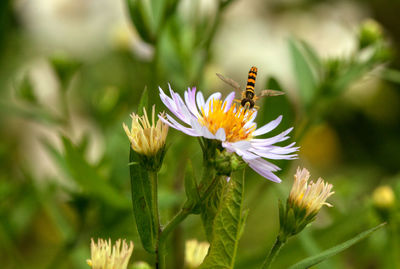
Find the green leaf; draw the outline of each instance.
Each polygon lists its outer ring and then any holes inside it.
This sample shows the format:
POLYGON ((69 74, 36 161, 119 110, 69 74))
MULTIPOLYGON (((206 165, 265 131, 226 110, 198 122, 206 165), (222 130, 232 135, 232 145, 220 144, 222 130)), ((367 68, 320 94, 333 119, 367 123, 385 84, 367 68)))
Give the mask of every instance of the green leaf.
POLYGON ((97 198, 116 208, 129 208, 129 202, 127 198, 123 196, 98 174, 95 168, 88 163, 76 147, 72 144, 70 140, 65 137, 62 138, 65 152, 65 156, 64 156, 67 167, 71 176, 82 189, 84 192, 97 198))
POLYGON ((133 210, 139 235, 141 239, 142 244, 146 251, 154 254, 156 244, 158 228, 156 224, 155 217, 152 213, 151 182, 148 171, 145 168, 141 163, 139 155, 130 148, 130 163, 134 163, 130 167, 131 189, 133 210))
POLYGON ((216 185, 212 193, 206 198, 204 200, 201 207, 201 216, 203 224, 206 234, 208 240, 211 241, 213 235, 214 221, 217 214, 218 209, 221 203, 223 191, 226 184, 225 177, 216 176, 215 180, 217 180, 216 185))
POLYGON ((50 63, 52 66, 61 84, 61 90, 65 91, 68 87, 69 83, 71 79, 79 69, 82 65, 79 61, 64 53, 57 53, 50 58, 50 63))
POLYGON ((346 70, 346 71, 341 74, 334 83, 333 86, 333 90, 335 94, 337 94, 341 93, 345 90, 353 83, 362 77, 371 67, 368 63, 359 63, 353 62, 355 63, 350 63, 350 65, 346 70))
POLYGON ((317 81, 312 69, 305 55, 299 47, 298 43, 295 40, 291 39, 289 41, 289 48, 292 58, 295 75, 298 83, 300 97, 302 102, 306 107, 310 105, 316 91, 317 81))
MULTIPOLYGON (((283 115, 283 120, 279 126, 277 132, 281 133, 280 132, 289 128, 293 126, 293 122, 295 121, 295 113, 293 105, 290 101, 287 94, 279 96, 271 97, 265 97, 262 104, 259 112, 258 117, 261 116, 260 122, 264 124, 275 119, 280 115, 283 115)), ((270 89, 280 91, 285 91, 281 86, 277 79, 271 76, 267 80, 265 87, 266 89, 270 89)))
POLYGON ((375 231, 379 229, 385 225, 387 223, 382 223, 382 224, 363 232, 359 234, 353 238, 347 241, 329 249, 321 253, 311 257, 305 259, 288 268, 291 269, 301 269, 308 268, 321 262, 328 258, 333 256, 343 251, 356 243, 372 234, 375 231))
POLYGON ((20 98, 33 104, 37 104, 38 101, 36 96, 34 92, 34 88, 30 79, 28 75, 25 75, 22 80, 17 87, 17 94, 20 98))
POLYGON ((322 62, 315 50, 306 42, 302 40, 300 40, 299 43, 299 45, 301 45, 305 54, 306 54, 309 61, 310 65, 312 65, 313 69, 320 80, 321 78, 322 80, 323 66, 322 62))
POLYGON ((243 214, 243 201, 244 179, 244 171, 241 176, 239 172, 233 174, 230 181, 225 183, 222 194, 222 199, 215 218, 213 232, 210 249, 203 263, 200 267, 201 269, 212 268, 233 268, 235 261, 239 239, 242 233, 244 224, 246 218, 246 214, 243 214))

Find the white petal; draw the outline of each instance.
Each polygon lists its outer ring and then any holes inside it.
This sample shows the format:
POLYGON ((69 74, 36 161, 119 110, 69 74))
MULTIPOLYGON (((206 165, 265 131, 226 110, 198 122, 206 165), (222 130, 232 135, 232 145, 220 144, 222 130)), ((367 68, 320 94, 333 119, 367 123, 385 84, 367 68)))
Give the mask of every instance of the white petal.
POLYGON ((221 129, 218 129, 215 135, 216 139, 221 140, 219 141, 224 141, 226 140, 226 136, 225 131, 223 128, 219 128, 221 129))
POLYGON ((200 136, 202 136, 209 139, 215 139, 215 135, 210 132, 207 128, 199 123, 198 120, 193 119, 191 122, 191 126, 196 130, 196 132, 200 134, 200 136))
MULTIPOLYGON (((206 115, 208 115, 208 112, 210 107, 210 103, 214 100, 219 100, 221 97, 221 93, 219 92, 215 92, 217 93, 213 93, 207 100, 204 106, 204 110, 206 115)), ((211 105, 212 107, 212 104, 211 105)))
POLYGON ((235 92, 232 92, 225 98, 224 103, 226 102, 226 104, 224 112, 227 112, 231 107, 233 101, 235 97, 235 92))
POLYGON ((293 130, 293 127, 292 127, 273 137, 268 138, 264 139, 252 139, 251 142, 253 146, 258 147, 263 147, 272 145, 276 143, 281 142, 289 138, 288 136, 285 136, 293 130))
POLYGON ((196 102, 199 110, 201 110, 201 108, 203 108, 205 104, 204 97, 202 93, 203 92, 198 91, 200 92, 197 92, 196 98, 196 102))

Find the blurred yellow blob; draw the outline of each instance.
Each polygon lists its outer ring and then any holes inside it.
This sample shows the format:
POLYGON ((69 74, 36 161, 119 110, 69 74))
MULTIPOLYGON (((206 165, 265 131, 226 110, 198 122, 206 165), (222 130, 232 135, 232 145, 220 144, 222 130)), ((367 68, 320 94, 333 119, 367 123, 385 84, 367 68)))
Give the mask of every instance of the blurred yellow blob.
POLYGON ((307 159, 313 166, 328 167, 334 165, 337 161, 339 157, 340 153, 340 145, 338 137, 334 129, 326 124, 320 124, 311 128, 300 143, 301 147, 300 153, 301 157, 307 159))
POLYGON ((191 239, 191 240, 186 241, 185 248, 185 262, 188 268, 193 269, 197 268, 200 266, 204 259, 207 254, 209 247, 210 246, 208 242, 199 242, 195 239, 191 239))
POLYGON ((373 200, 373 204, 377 207, 382 209, 389 208, 393 207, 393 206, 395 202, 395 196, 393 191, 391 187, 387 185, 385 185, 379 187, 375 189, 372 196, 373 200))

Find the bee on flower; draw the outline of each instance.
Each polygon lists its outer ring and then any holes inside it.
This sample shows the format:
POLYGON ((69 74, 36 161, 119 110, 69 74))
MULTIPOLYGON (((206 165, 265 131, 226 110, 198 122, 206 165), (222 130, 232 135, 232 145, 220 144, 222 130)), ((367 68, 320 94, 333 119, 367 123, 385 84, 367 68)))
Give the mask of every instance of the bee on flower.
POLYGON ((235 95, 233 91, 222 101, 220 92, 213 93, 206 101, 201 91, 196 93, 196 88, 188 89, 184 94, 184 99, 175 92, 169 87, 170 96, 167 96, 160 87, 160 97, 162 101, 174 116, 183 123, 178 122, 175 118, 168 114, 159 117, 164 123, 188 135, 218 141, 221 147, 228 152, 236 154, 255 171, 265 178, 275 182, 281 182, 281 179, 273 173, 281 169, 266 159, 274 160, 283 159, 289 160, 297 158, 295 143, 284 146, 278 146, 275 144, 290 139, 288 135, 294 128, 290 128, 283 132, 275 136, 267 138, 256 138, 273 130, 279 125, 282 120, 282 116, 279 116, 274 120, 259 128, 255 122, 257 111, 248 109, 238 106, 234 103, 235 95))

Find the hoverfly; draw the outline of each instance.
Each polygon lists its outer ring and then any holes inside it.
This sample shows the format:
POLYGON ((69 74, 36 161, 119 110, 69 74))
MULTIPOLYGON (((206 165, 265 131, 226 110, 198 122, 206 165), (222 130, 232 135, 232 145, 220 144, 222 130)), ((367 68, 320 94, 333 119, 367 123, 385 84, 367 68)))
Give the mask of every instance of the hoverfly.
MULTIPOLYGON (((235 99, 236 102, 240 103, 240 105, 246 109, 259 108, 255 106, 255 102, 259 97, 255 93, 254 89, 257 72, 257 68, 253 66, 250 70, 248 74, 247 84, 245 90, 242 91, 242 100, 235 99)), ((235 89, 239 91, 241 90, 240 84, 232 79, 224 77, 224 76, 218 73, 216 75, 223 81, 231 86, 235 89)), ((284 92, 269 89, 261 90, 260 97, 271 96, 277 96, 285 94, 284 92)))

